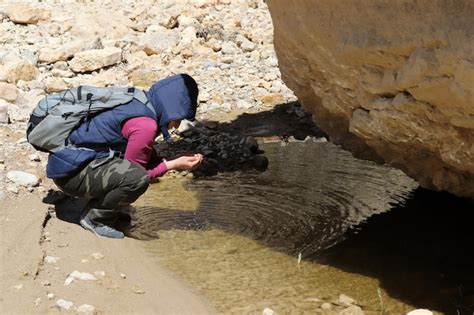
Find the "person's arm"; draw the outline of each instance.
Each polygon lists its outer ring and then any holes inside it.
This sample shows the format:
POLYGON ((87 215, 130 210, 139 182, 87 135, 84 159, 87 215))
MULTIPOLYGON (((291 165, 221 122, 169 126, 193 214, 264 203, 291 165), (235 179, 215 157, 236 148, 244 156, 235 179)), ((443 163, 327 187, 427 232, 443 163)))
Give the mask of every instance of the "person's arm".
POLYGON ((201 163, 204 157, 200 154, 195 154, 191 156, 184 156, 168 161, 164 159, 158 165, 156 160, 158 157, 153 147, 155 137, 157 133, 158 127, 156 123, 153 119, 146 117, 138 117, 127 120, 122 127, 122 135, 128 140, 124 158, 132 162, 143 166, 147 171, 151 180, 163 176, 169 170, 195 170, 201 163))
POLYGON ((157 162, 158 157, 154 148, 153 149, 154 140, 156 136, 158 128, 157 123, 152 119, 148 117, 137 117, 129 119, 125 122, 122 128, 122 135, 128 140, 124 158, 129 161, 140 165, 147 169, 148 174, 151 179, 162 176, 167 172, 168 168, 165 162, 157 162))

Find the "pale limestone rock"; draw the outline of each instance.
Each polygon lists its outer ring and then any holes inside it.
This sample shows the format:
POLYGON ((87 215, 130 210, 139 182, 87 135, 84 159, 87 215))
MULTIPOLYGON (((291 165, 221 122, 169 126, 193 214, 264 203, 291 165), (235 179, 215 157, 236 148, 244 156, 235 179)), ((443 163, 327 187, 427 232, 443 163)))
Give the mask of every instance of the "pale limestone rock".
POLYGON ((33 187, 38 185, 39 183, 39 179, 33 174, 21 171, 9 171, 7 174, 7 178, 11 181, 18 185, 20 185, 26 187, 33 187))
POLYGON ((97 6, 93 12, 85 10, 80 12, 75 12, 73 16, 67 21, 63 27, 67 29, 74 36, 83 39, 92 39, 96 38, 107 39, 120 39, 129 33, 133 23, 129 18, 123 15, 121 10, 117 10, 113 11, 97 6))
POLYGON ((46 89, 46 92, 51 93, 63 91, 69 88, 70 88, 66 82, 61 78, 53 77, 49 77, 44 80, 44 81, 46 89))
POLYGON ((7 100, 5 101, 13 102, 17 99, 18 95, 18 91, 17 87, 13 84, 9 84, 4 82, 0 82, 0 99, 7 100))
POLYGON ((77 280, 88 281, 96 281, 97 279, 95 276, 89 273, 85 272, 74 271, 68 276, 77 280))
MULTIPOLYGON (((474 59, 472 21, 474 2, 466 0, 441 4, 427 0, 416 1, 407 11, 404 2, 395 1, 382 3, 366 1, 354 6, 342 2, 326 0, 319 1, 317 10, 308 2, 276 0, 267 2, 275 29, 274 43, 283 80, 295 93, 306 109, 314 114, 315 121, 330 135, 331 141, 342 144, 357 155, 378 160, 382 158, 386 163, 401 169, 420 182, 423 187, 439 190, 446 190, 461 196, 474 197, 474 59)), ((270 66, 275 63, 271 56, 264 63, 270 66)))
POLYGON ((37 78, 39 74, 39 70, 32 64, 25 60, 18 60, 13 62, 5 64, 0 70, 3 74, 5 81, 12 83, 16 83, 20 80, 29 81, 33 80, 37 78))
POLYGON ((73 306, 73 302, 62 299, 60 299, 56 301, 56 305, 61 309, 68 310, 73 306))
POLYGON ((103 49, 96 49, 83 51, 75 54, 73 59, 70 61, 70 65, 71 69, 75 72, 87 72, 92 71, 121 62, 122 56, 122 51, 120 48, 110 47, 103 49))
POLYGON ((39 62, 48 64, 53 63, 60 61, 65 61, 70 59, 77 53, 84 50, 96 49, 100 48, 100 41, 97 37, 89 40, 76 40, 68 42, 64 44, 59 47, 45 47, 39 50, 39 54, 38 59, 39 62))
POLYGON ((48 264, 54 264, 58 262, 59 260, 59 258, 54 256, 47 256, 44 258, 44 262, 48 264))
POLYGON ((142 50, 148 55, 152 55, 162 53, 170 53, 175 46, 179 43, 180 38, 179 33, 174 29, 170 30, 158 25, 151 25, 146 31, 144 35, 140 40, 140 44, 143 48, 142 50))
POLYGON ((24 24, 35 24, 42 20, 49 20, 51 15, 49 11, 47 10, 31 6, 23 5, 19 4, 17 5, 13 5, 7 8, 7 14, 9 19, 15 23, 24 24))

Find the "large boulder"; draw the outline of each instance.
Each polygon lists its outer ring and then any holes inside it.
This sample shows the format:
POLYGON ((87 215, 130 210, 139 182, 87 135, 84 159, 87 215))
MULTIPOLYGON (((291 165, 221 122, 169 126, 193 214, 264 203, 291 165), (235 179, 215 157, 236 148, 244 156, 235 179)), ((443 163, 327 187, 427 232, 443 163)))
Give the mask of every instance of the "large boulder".
POLYGON ((313 113, 316 121, 330 136, 333 141, 344 145, 356 154, 375 159, 381 158, 387 163, 403 170, 426 187, 439 190, 446 190, 462 196, 474 197, 474 23, 474 2, 466 0, 452 2, 425 0, 416 1, 364 0, 355 2, 324 0, 312 1, 276 0, 267 2, 274 22, 274 42, 283 79, 299 98, 305 108, 313 113))

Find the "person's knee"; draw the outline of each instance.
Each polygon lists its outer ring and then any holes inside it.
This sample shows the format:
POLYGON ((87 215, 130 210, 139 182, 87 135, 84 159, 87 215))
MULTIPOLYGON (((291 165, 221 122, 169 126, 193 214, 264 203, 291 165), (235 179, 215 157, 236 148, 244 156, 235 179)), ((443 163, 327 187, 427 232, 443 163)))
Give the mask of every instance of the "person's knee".
POLYGON ((134 165, 130 169, 124 176, 124 185, 130 192, 135 194, 139 196, 145 192, 148 188, 150 181, 148 174, 145 169, 139 166, 134 165))

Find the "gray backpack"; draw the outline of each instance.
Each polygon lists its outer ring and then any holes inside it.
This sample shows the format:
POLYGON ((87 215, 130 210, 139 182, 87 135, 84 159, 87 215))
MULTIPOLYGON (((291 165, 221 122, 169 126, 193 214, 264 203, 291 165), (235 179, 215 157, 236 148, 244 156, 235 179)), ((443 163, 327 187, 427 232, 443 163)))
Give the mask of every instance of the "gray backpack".
POLYGON ((132 101, 134 98, 146 105, 152 112, 156 114, 155 110, 148 101, 147 97, 144 91, 131 87, 104 87, 81 86, 49 95, 42 99, 37 105, 30 116, 27 127, 27 140, 31 144, 38 150, 46 152, 55 152, 67 146, 67 140, 72 131, 82 123, 91 119, 94 115, 132 101))

